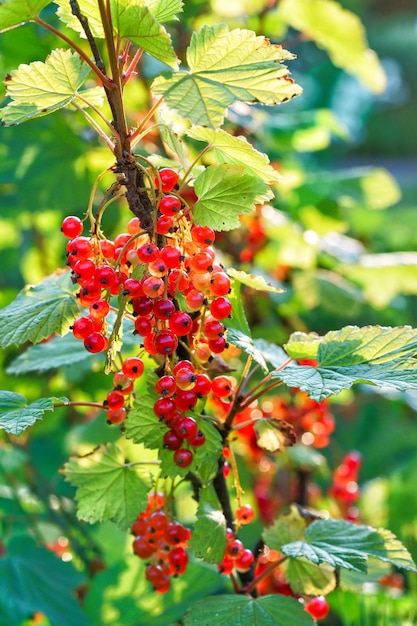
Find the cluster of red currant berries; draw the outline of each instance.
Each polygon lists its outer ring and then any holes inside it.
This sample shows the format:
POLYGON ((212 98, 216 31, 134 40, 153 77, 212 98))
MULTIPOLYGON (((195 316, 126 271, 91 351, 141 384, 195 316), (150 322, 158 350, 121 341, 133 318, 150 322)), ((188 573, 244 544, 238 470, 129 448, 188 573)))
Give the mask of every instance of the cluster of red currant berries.
MULTIPOLYGON (((255 561, 254 553, 245 547, 242 541, 238 539, 232 529, 227 529, 226 534, 227 541, 225 553, 223 560, 218 566, 220 574, 229 575, 234 571, 245 572, 249 571, 255 561)), ((237 526, 248 524, 254 519, 254 512, 251 506, 247 504, 238 507, 236 511, 236 522, 237 526)))
POLYGON ((142 337, 145 350, 150 354, 171 355, 177 349, 180 337, 186 340, 195 358, 206 363, 214 353, 221 353, 227 346, 222 320, 230 315, 232 307, 227 295, 230 290, 230 278, 216 262, 212 246, 216 235, 211 228, 192 224, 183 209, 181 199, 172 192, 178 181, 178 173, 168 168, 159 171, 155 184, 160 196, 156 211, 155 231, 152 236, 141 230, 140 220, 136 217, 129 221, 126 233, 121 233, 112 241, 95 236, 89 238, 82 236, 83 224, 79 218, 70 215, 64 219, 61 230, 70 240, 67 245, 68 262, 72 269, 74 281, 81 287, 78 295, 81 305, 89 307, 89 313, 74 321, 73 336, 83 340, 86 349, 92 352, 101 352, 109 347, 105 320, 110 310, 110 296, 123 294, 126 299, 127 310, 134 318, 135 332, 142 337), (179 308, 179 297, 183 300, 186 311, 179 308), (135 269, 140 266, 140 278, 135 278, 135 269))
POLYGON ((161 593, 167 593, 171 586, 171 577, 181 576, 186 570, 188 562, 188 554, 186 550, 187 543, 191 537, 191 531, 178 522, 170 521, 163 509, 165 505, 165 498, 163 494, 158 492, 152 492, 148 498, 148 505, 145 511, 139 514, 131 529, 135 537, 133 543, 133 549, 136 555, 147 562, 146 569, 146 578, 152 585, 155 590, 161 593))
POLYGON ((350 521, 357 521, 359 512, 355 504, 359 498, 360 494, 360 489, 358 483, 358 476, 362 461, 360 453, 356 451, 351 451, 344 456, 340 465, 337 466, 333 474, 333 481, 329 491, 331 496, 336 500, 338 504, 343 517, 350 521))
POLYGON ((107 410, 107 416, 108 422, 115 424, 119 424, 123 423, 127 415, 127 411, 125 407, 126 399, 130 397, 131 393, 133 392, 134 380, 140 377, 144 371, 144 363, 139 357, 130 357, 124 360, 121 370, 113 375, 113 390, 108 393, 104 405, 107 410))

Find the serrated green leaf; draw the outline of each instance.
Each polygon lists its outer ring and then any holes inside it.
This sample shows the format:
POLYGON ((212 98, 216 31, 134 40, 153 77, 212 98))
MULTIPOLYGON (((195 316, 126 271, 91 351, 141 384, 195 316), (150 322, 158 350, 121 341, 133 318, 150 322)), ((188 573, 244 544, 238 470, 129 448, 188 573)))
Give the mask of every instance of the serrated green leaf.
POLYGON ((274 286, 266 282, 262 276, 256 276, 240 270, 236 270, 235 268, 230 268, 226 271, 229 275, 239 282, 255 290, 276 293, 281 293, 285 291, 285 290, 274 286))
POLYGON ((241 349, 245 354, 249 355, 260 365, 264 372, 268 372, 268 368, 265 360, 261 351, 256 347, 254 342, 251 337, 238 330, 234 328, 228 328, 227 337, 227 341, 237 347, 241 349))
MULTIPOLYGON (((270 164, 268 156, 258 151, 243 137, 235 137, 220 129, 215 130, 203 127, 194 127, 187 131, 187 135, 194 139, 206 142, 214 153, 216 160, 220 163, 227 163, 241 167, 249 174, 259 178, 268 185, 272 185, 277 183, 282 179, 278 173, 270 164)), ((259 203, 265 202, 273 197, 273 192, 268 190, 256 199, 259 203)))
POLYGON ((23 24, 34 19, 40 11, 50 3, 50 0, 2 0, 0 11, 0 33, 23 24))
POLYGON ((0 311, 0 347, 7 347, 11 345, 20 345, 26 342, 37 343, 49 337, 54 333, 62 335, 68 332, 70 326, 79 313, 79 307, 71 289, 71 284, 69 271, 62 274, 50 276, 37 285, 27 287, 21 291, 13 302, 0 311))
POLYGON ((76 339, 71 332, 63 337, 58 336, 47 342, 31 346, 10 363, 7 369, 7 373, 12 374, 20 374, 37 371, 43 372, 66 365, 72 365, 77 364, 83 360, 90 360, 94 359, 94 355, 86 350, 82 341, 76 339))
POLYGON ((195 179, 195 192, 198 198, 192 212, 194 220, 197 224, 210 227, 217 231, 229 230, 240 227, 239 216, 253 211, 255 207, 255 201, 258 194, 264 193, 266 186, 259 178, 247 175, 244 168, 227 164, 211 165, 195 179))
POLYGON ((383 529, 377 530, 367 526, 353 524, 344 520, 333 520, 316 520, 304 530, 304 540, 295 541, 282 545, 280 541, 275 541, 272 533, 268 535, 269 547, 277 549, 290 558, 304 557, 316 564, 327 563, 334 567, 339 567, 366 573, 368 556, 373 556, 383 561, 389 562, 397 566, 410 571, 416 571, 416 567, 410 554, 397 538, 389 531, 383 529))
POLYGON ((274 521, 273 525, 267 528, 263 532, 262 537, 266 545, 273 549, 280 549, 276 547, 292 542, 297 541, 303 538, 304 531, 307 525, 307 521, 301 514, 299 509, 295 505, 291 505, 289 513, 282 515, 274 521))
POLYGON ((116 523, 119 528, 126 530, 130 527, 140 511, 145 509, 147 504, 147 495, 150 485, 149 477, 143 470, 136 465, 130 465, 126 463, 122 452, 113 444, 108 443, 99 447, 89 454, 81 457, 71 457, 62 470, 67 480, 77 488, 75 497, 78 503, 77 515, 80 520, 92 523, 110 520, 116 523))
POLYGON ((254 625, 259 626, 313 626, 314 622, 309 614, 305 611, 300 603, 295 599, 278 594, 265 596, 255 599, 239 595, 228 595, 208 597, 192 605, 184 620, 185 626, 231 626, 250 626, 254 625))
POLYGON ((125 422, 125 434, 128 439, 132 439, 136 443, 141 443, 150 449, 160 449, 163 445, 163 437, 167 429, 165 425, 159 421, 155 414, 153 409, 155 402, 158 398, 157 393, 147 393, 136 398, 125 422))
POLYGON ((145 0, 145 3, 149 10, 157 21, 162 23, 171 21, 178 20, 176 13, 182 12, 183 8, 183 0, 145 0))
POLYGON ((209 563, 220 563, 223 559, 226 546, 226 521, 223 512, 213 506, 204 499, 204 494, 201 494, 199 505, 197 512, 197 519, 194 525, 193 534, 188 544, 189 548, 194 552, 196 556, 209 563))
POLYGON ((231 317, 223 321, 227 328, 232 328, 238 330, 243 333, 250 336, 251 332, 247 321, 242 301, 241 292, 241 283, 233 279, 231 280, 231 290, 228 297, 232 305, 232 312, 231 317))
POLYGON ((177 69, 179 62, 172 46, 170 36, 165 29, 156 19, 147 6, 145 6, 141 0, 119 0, 114 4, 112 14, 114 28, 119 37, 127 39, 141 48, 150 55, 173 68, 177 69))
POLYGON ((293 592, 297 594, 311 596, 326 595, 333 591, 336 587, 337 581, 334 568, 327 563, 323 563, 316 565, 301 557, 287 561, 285 569, 285 577, 293 592))
POLYGON ((36 61, 30 64, 21 64, 17 69, 12 71, 6 81, 6 94, 13 100, 3 108, 1 113, 3 126, 11 126, 33 118, 42 116, 64 107, 71 103, 77 95, 91 68, 83 61, 79 55, 67 49, 55 49, 51 53, 44 62, 36 61))
POLYGON ((417 350, 417 330, 407 326, 397 328, 372 326, 360 328, 349 326, 337 331, 332 331, 321 337, 314 334, 295 333, 286 346, 287 352, 295 359, 317 359, 317 367, 290 365, 283 370, 272 373, 273 377, 278 378, 290 387, 296 387, 307 392, 312 400, 320 401, 345 389, 350 389, 354 383, 364 383, 392 387, 400 391, 417 388, 417 364, 413 357, 417 350))
POLYGON ((301 89, 290 79, 288 69, 280 63, 295 57, 279 46, 273 45, 263 37, 257 37, 254 32, 242 29, 230 30, 225 23, 211 26, 204 26, 199 33, 193 33, 187 53, 187 60, 190 72, 181 71, 167 78, 159 76, 154 82, 152 88, 155 94, 162 95, 170 107, 177 110, 182 116, 191 120, 194 124, 216 128, 222 124, 226 108, 238 100, 252 103, 257 102, 270 105, 284 102, 301 93, 301 89))
POLYGON ((29 404, 23 395, 10 391, 0 390, 0 428, 14 435, 18 435, 38 420, 42 418, 45 411, 54 411, 54 405, 58 403, 68 404, 68 399, 63 397, 58 398, 54 397, 48 398, 41 398, 29 404))
POLYGON ((350 11, 344 9, 339 3, 332 0, 281 0, 279 7, 280 14, 287 23, 312 39, 321 47, 327 51, 334 64, 348 72, 357 76, 363 84, 376 93, 382 93, 385 89, 387 80, 383 69, 374 51, 368 48, 365 30, 359 17, 350 11))
POLYGON ((32 616, 36 612, 41 612, 45 614, 52 624, 64 624, 68 626, 89 626, 90 622, 81 608, 73 592, 83 581, 83 576, 74 567, 72 563, 64 562, 50 551, 43 547, 38 547, 32 538, 24 535, 17 535, 12 537, 7 544, 5 553, 0 560, 0 577, 2 589, 0 596, 0 614, 6 621, 1 622, 10 626, 21 626, 22 622, 32 616))
POLYGON ((261 352, 264 358, 267 362, 271 364, 274 369, 278 368, 285 364, 288 360, 288 355, 281 347, 271 343, 261 338, 254 340, 255 347, 261 352))

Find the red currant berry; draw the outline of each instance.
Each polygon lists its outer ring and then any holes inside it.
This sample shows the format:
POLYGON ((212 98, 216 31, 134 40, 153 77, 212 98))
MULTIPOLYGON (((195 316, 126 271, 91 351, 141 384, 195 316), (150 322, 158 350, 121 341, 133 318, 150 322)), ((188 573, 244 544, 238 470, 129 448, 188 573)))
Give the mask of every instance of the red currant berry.
POLYGON ((185 312, 181 311, 177 311, 169 318, 169 327, 176 335, 181 336, 187 335, 191 331, 193 323, 192 318, 185 312))
POLYGON ((93 317, 97 319, 102 319, 106 317, 110 310, 110 306, 106 299, 99 299, 92 303, 89 308, 90 314, 93 317))
POLYGON ((172 397, 176 390, 176 385, 175 380, 173 376, 166 375, 159 378, 155 386, 156 392, 164 397, 172 397))
POLYGON ((193 460, 193 454, 190 450, 183 448, 179 448, 181 449, 176 450, 173 457, 174 463, 180 467, 186 468, 186 467, 190 466, 193 460))
POLYGON ((171 398, 165 397, 160 397, 155 403, 153 408, 154 412, 158 419, 164 421, 173 417, 176 411, 176 403, 171 398))
POLYGON ((169 545, 175 545, 182 544, 189 540, 191 536, 191 532, 181 524, 178 522, 170 522, 165 530, 164 537, 166 541, 169 545))
POLYGON ((164 434, 163 441, 163 445, 166 449, 174 451, 180 449, 183 443, 183 437, 179 436, 175 430, 169 430, 164 434))
POLYGON ((178 173, 174 170, 170 168, 164 168, 158 171, 159 176, 155 180, 155 185, 157 188, 161 188, 162 192, 166 193, 171 191, 175 186, 178 183, 179 177, 178 173))
POLYGON ((175 269, 179 267, 181 263, 181 251, 176 247, 171 245, 167 245, 161 249, 160 253, 160 257, 165 263, 167 268, 171 269, 175 269))
POLYGON ((94 331, 94 324, 93 320, 89 317, 80 317, 75 320, 72 327, 72 331, 74 336, 78 339, 84 339, 90 334, 94 331))
POLYGON ((89 239, 85 237, 77 237, 68 241, 66 248, 69 256, 76 260, 85 259, 91 256, 93 252, 93 248, 89 239))
POLYGON ((200 447, 204 444, 206 440, 206 436, 199 430, 195 436, 193 437, 189 437, 188 440, 189 445, 194 448, 200 447))
POLYGON ((178 339, 174 333, 171 330, 167 329, 159 332, 156 336, 154 342, 155 348, 158 354, 167 355, 171 354, 175 351, 178 346, 178 339))
POLYGON ((168 521, 166 516, 163 511, 159 510, 154 512, 149 516, 148 523, 148 532, 151 534, 164 534, 165 530, 168 525, 168 521))
POLYGON ((161 200, 159 206, 160 213, 166 216, 172 217, 176 215, 181 209, 181 204, 180 200, 176 197, 172 195, 165 195, 161 200))
POLYGON ((240 524, 248 524, 253 521, 254 517, 254 512, 251 506, 247 504, 245 504, 237 508, 236 513, 236 518, 240 524))
POLYGON ((163 295, 165 287, 164 281, 160 277, 152 276, 148 276, 147 278, 143 279, 142 284, 143 293, 147 296, 153 299, 157 298, 163 295))
POLYGON ((143 295, 142 288, 142 283, 136 279, 128 278, 124 283, 123 295, 128 295, 132 298, 136 298, 143 295))
POLYGON ((213 394, 220 398, 226 397, 230 395, 233 391, 233 382, 229 377, 225 376, 218 376, 212 379, 212 390, 213 394))
POLYGON ((100 249, 102 254, 104 258, 108 259, 112 259, 115 258, 115 247, 113 242, 109 240, 101 240, 99 243, 100 249))
POLYGON ((327 601, 324 596, 318 596, 313 598, 304 605, 304 608, 314 619, 319 620, 324 619, 327 615, 329 611, 329 606, 327 601))
POLYGON ((142 263, 149 263, 155 260, 159 257, 159 248, 155 244, 151 243, 145 243, 140 246, 137 250, 137 255, 139 259, 142 263))
POLYGON ((158 510, 162 508, 165 504, 165 497, 163 493, 155 491, 148 494, 148 501, 147 510, 150 511, 158 510))
POLYGON ((196 311, 200 310, 204 303, 205 297, 203 293, 197 290, 192 288, 186 293, 185 300, 188 310, 192 311, 196 311))
POLYGON ((197 403, 198 399, 196 393, 192 390, 178 390, 175 397, 175 403, 178 410, 183 411, 188 411, 193 409, 197 403))
POLYGON ((149 314, 153 311, 153 301, 150 297, 142 296, 132 300, 132 306, 134 313, 141 316, 145 316, 149 314))
POLYGON ((235 566, 238 571, 245 572, 249 570, 254 562, 255 558, 251 550, 245 549, 239 557, 235 559, 235 566))
POLYGON ((186 569, 188 562, 188 555, 186 551, 181 547, 176 547, 171 550, 169 554, 168 559, 170 566, 170 573, 175 576, 176 575, 180 575, 184 573, 186 569))
POLYGON ((243 555, 245 549, 243 543, 238 539, 232 539, 227 545, 226 550, 226 554, 230 556, 231 558, 236 559, 243 555))
POLYGON ((184 439, 188 439, 193 438, 197 435, 198 431, 198 427, 197 423, 193 418, 185 416, 179 420, 177 424, 175 429, 178 435, 184 439))
POLYGON ((229 345, 224 337, 218 337, 215 339, 211 339, 208 341, 208 345, 210 349, 213 353, 218 354, 222 353, 229 345))
MULTIPOLYGON (((153 325, 152 320, 148 317, 142 317, 140 316, 135 319, 134 325, 136 333, 143 337, 151 335, 153 329, 153 325)), ((147 348, 145 349, 151 354, 157 351, 152 352, 147 348)))
POLYGON ((191 236, 192 240, 198 247, 202 248, 210 246, 214 243, 215 239, 215 232, 210 227, 204 226, 194 225, 191 229, 191 236))
POLYGON ((109 409, 115 410, 123 407, 125 399, 123 394, 119 391, 115 390, 110 392, 107 395, 106 403, 109 409))
POLYGON ((102 265, 97 268, 94 277, 95 282, 103 288, 110 288, 115 284, 116 280, 116 273, 113 268, 109 265, 102 265))
POLYGON ((61 230, 64 235, 65 236, 71 239, 77 237, 82 233, 83 229, 83 223, 78 217, 74 216, 67 216, 63 221, 61 226, 61 230))
POLYGON ((162 235, 166 235, 174 230, 174 221, 172 217, 161 215, 157 220, 156 227, 156 231, 157 233, 162 235))
POLYGON ((231 286, 231 282, 229 277, 226 273, 222 272, 213 273, 210 283, 210 294, 216 296, 224 296, 228 294, 230 290, 231 286))
POLYGON ((213 317, 220 320, 226 318, 231 314, 232 310, 232 306, 230 301, 226 297, 222 296, 217 296, 212 302, 210 306, 210 311, 213 317))
POLYGON ((195 382, 197 377, 193 370, 186 367, 178 369, 178 370, 175 374, 175 382, 177 387, 182 390, 187 390, 191 389, 195 386, 195 382))
POLYGON ((155 301, 153 305, 153 312, 156 318, 159 319, 166 320, 170 318, 175 312, 175 306, 172 300, 162 298, 155 301))
POLYGON ((84 281, 89 280, 95 279, 96 267, 95 263, 90 259, 81 259, 76 261, 73 268, 74 273, 76 279, 79 284, 83 284, 84 281))
POLYGON ((205 374, 197 374, 195 384, 193 388, 194 393, 196 394, 198 398, 204 397, 208 395, 211 389, 211 381, 209 377, 205 374))
POLYGON ((92 353, 98 353, 107 350, 109 344, 108 340, 106 336, 99 332, 93 332, 88 334, 84 340, 84 345, 87 350, 92 353))
POLYGON ((136 357, 130 357, 125 360, 122 366, 122 370, 124 374, 130 378, 137 378, 142 375, 144 370, 144 366, 143 362, 140 358, 136 357))
POLYGON ((121 407, 122 408, 114 409, 109 409, 106 413, 107 418, 108 422, 115 425, 120 424, 124 422, 127 416, 127 412, 125 408, 121 407))
POLYGON ((133 550, 139 557, 143 559, 147 559, 151 557, 155 550, 153 546, 148 543, 147 539, 143 536, 137 536, 133 542, 133 550))
POLYGON ((226 555, 225 556, 222 562, 218 565, 218 569, 221 574, 226 575, 230 575, 232 572, 234 568, 234 561, 230 556, 226 555))

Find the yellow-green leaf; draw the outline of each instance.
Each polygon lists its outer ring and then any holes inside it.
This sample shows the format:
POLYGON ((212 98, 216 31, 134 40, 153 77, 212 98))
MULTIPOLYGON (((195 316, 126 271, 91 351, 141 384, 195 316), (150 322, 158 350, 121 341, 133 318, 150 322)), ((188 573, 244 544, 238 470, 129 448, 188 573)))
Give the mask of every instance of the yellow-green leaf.
POLYGON ((262 276, 256 276, 230 267, 227 271, 228 274, 239 282, 255 290, 276 293, 281 293, 286 290, 276 287, 271 284, 266 282, 262 276))
POLYGON ((376 93, 382 93, 386 87, 386 75, 374 51, 369 48, 364 28, 358 16, 342 7, 339 3, 332 0, 281 0, 279 7, 280 13, 288 24, 314 40, 319 46, 327 51, 333 63, 348 72, 357 76, 363 84, 376 93))
POLYGON ((293 82, 286 67, 280 63, 295 57, 280 46, 270 44, 268 40, 248 30, 242 29, 229 30, 226 23, 203 27, 200 32, 193 34, 187 53, 187 60, 190 70, 176 73, 169 77, 158 77, 153 84, 153 90, 155 94, 163 95, 169 106, 175 109, 184 117, 189 119, 195 124, 215 128, 221 125, 227 107, 239 100, 251 103, 257 102, 268 105, 272 105, 284 102, 301 93, 301 88, 293 82))
POLYGON ((0 5, 0 33, 13 28, 14 28, 34 19, 41 10, 50 3, 50 0, 3 0, 0 5))
POLYGON ((44 62, 36 61, 30 64, 21 64, 17 69, 12 71, 6 82, 6 93, 12 100, 2 111, 2 123, 6 126, 14 125, 35 117, 39 117, 64 107, 73 101, 90 70, 89 66, 77 54, 65 49, 55 49, 51 53, 44 62))

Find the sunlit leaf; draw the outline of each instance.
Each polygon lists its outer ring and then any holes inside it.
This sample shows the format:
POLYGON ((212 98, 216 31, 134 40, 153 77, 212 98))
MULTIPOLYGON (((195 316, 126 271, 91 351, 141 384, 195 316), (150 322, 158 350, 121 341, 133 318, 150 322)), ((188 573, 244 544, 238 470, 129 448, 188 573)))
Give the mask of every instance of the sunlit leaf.
MULTIPOLYGON (((187 131, 187 135, 194 139, 201 141, 205 141, 213 152, 216 159, 219 163, 228 163, 239 166, 244 168, 246 172, 253 176, 257 176, 268 185, 272 185, 277 183, 282 179, 278 173, 270 164, 268 156, 258 151, 243 137, 235 137, 220 129, 215 130, 203 127, 194 127, 187 131)), ((273 193, 269 190, 261 197, 257 199, 260 202, 264 202, 273 197, 273 193)))
POLYGON ((257 445, 261 448, 271 452, 285 451, 286 447, 292 446, 296 441, 296 434, 293 426, 287 422, 283 420, 268 419, 264 418, 256 421, 254 426, 257 437, 257 445))
POLYGON ((18 26, 34 19, 40 11, 50 3, 50 0, 3 0, 0 9, 0 32, 3 32, 7 30, 18 26))
POLYGON ((6 94, 13 100, 3 108, 1 113, 3 125, 8 126, 18 124, 29 119, 42 116, 64 107, 73 101, 90 71, 90 67, 84 62, 78 54, 66 49, 57 49, 52 51, 44 63, 40 61, 36 61, 30 64, 21 64, 16 70, 12 70, 6 81, 6 94))
POLYGON ((287 353, 295 359, 317 359, 317 367, 291 364, 283 370, 271 374, 291 387, 296 387, 307 392, 312 399, 318 401, 360 382, 383 386, 392 387, 400 391, 417 388, 417 365, 413 356, 417 351, 417 330, 405 326, 396 328, 372 326, 361 328, 348 326, 338 331, 331 331, 321 338, 314 334, 294 333, 286 346, 287 353))
POLYGON ((233 268, 228 268, 227 273, 236 280, 250 288, 258 291, 262 291, 276 293, 282 293, 284 290, 266 282, 263 276, 258 276, 233 268))
POLYGON ((0 346, 5 347, 12 345, 20 345, 29 341, 33 343, 39 342, 55 333, 62 334, 66 333, 79 312, 79 307, 71 290, 69 272, 65 272, 59 275, 52 275, 37 285, 27 287, 6 307, 0 311, 0 346))
POLYGON ((302 557, 295 559, 291 559, 286 562, 285 573, 285 577, 293 592, 298 594, 311 596, 326 595, 335 589, 337 582, 335 569, 326 563, 314 564, 302 557))
POLYGON ((262 626, 313 626, 313 620, 296 599, 284 596, 280 594, 270 595, 255 599, 243 595, 229 594, 227 595, 207 597, 191 606, 184 620, 185 626, 205 626, 209 624, 214 626, 247 626, 251 625, 262 626))
POLYGON ((158 77, 153 84, 153 90, 155 94, 163 95, 170 107, 176 109, 183 117, 188 118, 195 124, 215 128, 221 125, 227 107, 239 100, 252 103, 257 102, 269 105, 284 102, 301 93, 301 89, 289 77, 288 69, 280 62, 294 58, 291 54, 249 30, 237 29, 230 31, 226 23, 210 26, 204 26, 199 33, 193 33, 187 53, 187 60, 190 71, 181 71, 169 77, 158 77))
POLYGON ((0 390, 0 427, 11 434, 18 435, 44 416, 45 411, 54 411, 54 405, 58 403, 63 404, 68 403, 68 398, 57 398, 53 397, 49 398, 41 398, 29 404, 24 396, 18 393, 0 390))
POLYGON ((228 328, 227 337, 228 342, 235 346, 239 348, 245 353, 253 358, 261 367, 267 373, 268 368, 263 355, 261 351, 257 348, 252 338, 241 331, 235 328, 228 328))
POLYGON ((254 211, 256 198, 260 194, 264 193, 266 186, 258 177, 248 175, 242 167, 226 164, 208 166, 205 171, 195 179, 195 190, 198 200, 193 208, 193 216, 196 223, 203 226, 208 226, 217 231, 229 230, 240 227, 239 216, 254 211))
POLYGON ((193 534, 188 546, 194 552, 196 556, 209 563, 220 563, 223 559, 226 546, 226 521, 223 513, 221 510, 213 508, 211 504, 204 499, 203 493, 197 511, 197 519, 194 525, 193 534))
POLYGON ((89 454, 81 457, 71 457, 62 470, 66 478, 77 490, 75 497, 78 503, 77 514, 79 519, 90 523, 108 520, 114 521, 120 528, 126 530, 133 522, 140 511, 145 509, 147 504, 147 495, 150 485, 149 477, 138 466, 126 463, 123 453, 113 444, 106 444, 99 447, 89 454))
POLYGON ((386 86, 386 77, 383 69, 374 51, 369 49, 364 28, 360 18, 350 11, 344 9, 339 3, 332 0, 282 0, 279 5, 280 12, 284 19, 289 25, 307 35, 328 52, 333 63, 346 71, 355 75, 370 89, 377 93, 382 93, 386 86))

